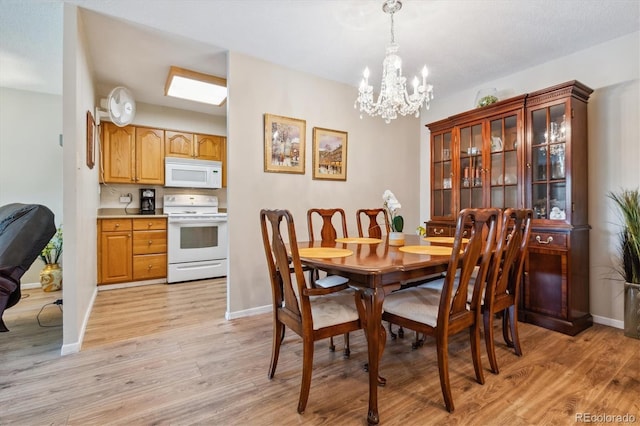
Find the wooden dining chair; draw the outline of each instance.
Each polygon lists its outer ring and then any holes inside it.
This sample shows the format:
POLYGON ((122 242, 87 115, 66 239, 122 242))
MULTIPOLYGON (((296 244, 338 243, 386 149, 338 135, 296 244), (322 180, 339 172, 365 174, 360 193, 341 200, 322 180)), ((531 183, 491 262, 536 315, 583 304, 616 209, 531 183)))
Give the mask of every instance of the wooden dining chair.
POLYGON ((487 277, 486 288, 481 309, 483 314, 485 343, 490 364, 493 373, 498 374, 499 370, 496 357, 493 329, 493 322, 496 314, 502 314, 502 328, 504 341, 508 347, 514 348, 515 354, 521 357, 522 351, 519 339, 517 313, 520 289, 522 284, 524 265, 529 241, 533 211, 529 209, 509 209, 505 210, 503 214, 493 262, 497 262, 500 264, 490 268, 487 277))
POLYGON ((273 303, 273 340, 271 361, 268 376, 271 380, 274 376, 281 346, 285 333, 285 326, 291 329, 303 339, 303 347, 302 380, 298 405, 298 413, 304 413, 309 395, 312 372, 314 345, 315 341, 357 330, 362 328, 360 317, 356 303, 357 292, 344 292, 346 285, 329 288, 311 288, 306 281, 298 250, 293 217, 288 210, 264 210, 260 211, 261 231, 271 284, 273 303), (283 221, 289 238, 284 239, 280 228, 283 221), (290 254, 287 250, 286 243, 290 249, 290 254))
POLYGON ((387 235, 390 231, 390 224, 388 214, 386 210, 381 208, 376 208, 374 209, 357 209, 356 216, 358 233, 359 237, 380 238, 382 237, 382 225, 383 225, 387 235), (362 225, 362 218, 368 219, 367 229, 366 236, 362 225))
POLYGON ((439 373, 442 392, 447 410, 453 413, 454 407, 449 380, 448 345, 449 336, 469 328, 472 358, 477 382, 484 384, 484 377, 481 365, 480 346, 481 305, 483 288, 495 246, 498 221, 501 211, 493 209, 466 209, 461 211, 458 217, 452 250, 441 290, 427 286, 413 287, 391 293, 385 298, 383 306, 383 319, 423 334, 433 336, 436 342, 439 373), (468 286, 476 265, 479 265, 477 282, 481 285, 474 285, 472 303, 467 302, 468 286), (466 222, 471 225, 471 235, 463 250, 462 240, 466 222), (460 267, 460 274, 455 273, 460 267))
MULTIPOLYGON (((307 220, 309 240, 312 242, 319 238, 321 243, 325 243, 333 244, 337 238, 342 237, 348 237, 346 215, 343 209, 339 208, 323 209, 325 208, 312 208, 307 211, 307 220), (314 222, 321 222, 320 233, 316 236, 314 230, 314 222), (336 226, 337 225, 341 231, 341 235, 339 236, 336 226)), ((336 275, 326 275, 321 278, 318 270, 314 269, 309 272, 311 284, 314 287, 328 288, 347 284, 349 280, 344 277, 336 275)), ((348 358, 350 354, 349 343, 349 336, 347 332, 344 336, 345 343, 344 348, 344 356, 348 358)), ((330 351, 335 351, 335 347, 333 337, 330 337, 330 351)))

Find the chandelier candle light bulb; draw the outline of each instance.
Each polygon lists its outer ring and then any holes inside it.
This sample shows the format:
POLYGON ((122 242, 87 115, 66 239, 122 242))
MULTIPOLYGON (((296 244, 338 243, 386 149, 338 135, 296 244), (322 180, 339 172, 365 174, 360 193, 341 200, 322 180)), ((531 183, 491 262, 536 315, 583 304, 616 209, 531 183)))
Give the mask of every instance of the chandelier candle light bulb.
POLYGON ((384 0, 383 11, 389 14, 391 19, 391 41, 386 50, 386 54, 383 63, 383 72, 379 96, 374 103, 373 89, 368 80, 370 75, 369 68, 365 68, 359 87, 358 94, 354 107, 360 109, 360 119, 363 111, 372 116, 381 116, 387 124, 399 114, 403 115, 414 114, 417 118, 423 105, 428 109, 433 96, 433 86, 427 83, 428 70, 425 65, 422 70, 422 82, 415 76, 412 81, 413 87, 413 94, 409 95, 406 88, 407 79, 402 74, 402 60, 397 54, 399 47, 395 42, 393 14, 402 8, 402 3, 397 0, 384 0))

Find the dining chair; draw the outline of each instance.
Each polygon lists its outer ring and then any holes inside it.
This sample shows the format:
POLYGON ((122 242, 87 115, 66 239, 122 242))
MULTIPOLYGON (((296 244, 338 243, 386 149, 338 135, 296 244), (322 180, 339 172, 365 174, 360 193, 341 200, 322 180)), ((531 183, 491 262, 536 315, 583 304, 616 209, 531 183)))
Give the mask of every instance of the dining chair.
MULTIPOLYGON (((312 208, 307 211, 307 221, 309 241, 313 242, 316 238, 314 231, 314 222, 321 221, 320 233, 319 236, 321 243, 327 242, 333 244, 339 235, 336 229, 335 220, 342 233, 341 237, 348 237, 347 228, 346 215, 343 209, 339 208, 323 209, 325 208, 312 208)), ((349 280, 344 277, 336 275, 327 275, 321 278, 318 269, 312 269, 309 273, 311 284, 314 287, 330 288, 347 284, 349 280)), ((347 332, 344 336, 345 343, 344 348, 344 357, 349 357, 350 353, 349 344, 349 336, 347 332)), ((335 351, 335 347, 333 337, 330 337, 330 351, 335 351)))
POLYGON ((503 212, 497 244, 493 261, 500 263, 494 267, 490 267, 487 277, 486 288, 481 308, 483 315, 485 343, 490 364, 493 373, 498 374, 499 370, 496 357, 493 330, 493 322, 496 314, 502 314, 502 328, 504 340, 507 346, 513 348, 516 355, 521 356, 522 352, 519 339, 517 313, 520 289, 523 277, 524 265, 529 241, 533 211, 529 209, 515 209, 509 208, 503 212))
POLYGON ((483 288, 495 246, 498 220, 501 213, 499 209, 463 209, 458 216, 455 234, 446 275, 442 278, 443 284, 442 290, 425 286, 413 287, 391 293, 385 298, 383 306, 383 319, 423 334, 433 336, 436 342, 438 364, 441 388, 447 410, 453 413, 454 407, 449 378, 448 341, 449 337, 466 329, 470 331, 471 350, 476 379, 480 384, 484 384, 484 377, 481 365, 480 346, 481 305, 483 288), (477 282, 481 285, 474 285, 472 303, 467 302, 468 286, 476 265, 479 265, 477 282), (464 246, 462 242, 465 224, 470 224, 471 231, 468 241, 464 246), (455 273, 460 267, 460 274, 455 273))
POLYGON ((303 354, 302 379, 297 412, 304 413, 308 399, 312 373, 314 342, 326 338, 360 329, 362 324, 356 303, 358 292, 344 292, 346 285, 329 288, 312 288, 307 284, 298 249, 293 218, 288 210, 264 210, 260 212, 261 229, 263 242, 271 284, 273 303, 273 340, 271 361, 268 376, 271 380, 274 376, 281 346, 285 333, 285 325, 301 337, 303 341, 303 354), (280 228, 283 221, 288 237, 285 241, 280 228), (287 242, 290 249, 290 254, 286 246, 287 242))
POLYGON ((382 208, 376 208, 374 209, 357 209, 356 216, 358 233, 359 237, 380 238, 382 237, 382 226, 380 221, 384 222, 384 227, 387 235, 390 231, 390 224, 388 214, 386 210, 382 208), (365 235, 363 226, 362 225, 362 218, 368 219, 369 221, 367 225, 367 235, 365 235), (379 219, 381 215, 383 219, 379 219))

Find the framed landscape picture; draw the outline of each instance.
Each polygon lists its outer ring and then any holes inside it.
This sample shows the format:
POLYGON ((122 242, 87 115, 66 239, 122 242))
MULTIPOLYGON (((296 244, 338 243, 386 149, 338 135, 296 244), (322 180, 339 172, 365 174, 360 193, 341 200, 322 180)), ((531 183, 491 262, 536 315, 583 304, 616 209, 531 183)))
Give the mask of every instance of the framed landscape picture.
POLYGON ((264 172, 271 172, 290 173, 305 174, 305 164, 306 124, 305 120, 291 118, 269 114, 265 114, 264 149, 264 172))
POLYGON ((337 180, 346 181, 347 165, 347 140, 348 136, 347 132, 314 127, 313 132, 313 179, 328 180, 337 180))

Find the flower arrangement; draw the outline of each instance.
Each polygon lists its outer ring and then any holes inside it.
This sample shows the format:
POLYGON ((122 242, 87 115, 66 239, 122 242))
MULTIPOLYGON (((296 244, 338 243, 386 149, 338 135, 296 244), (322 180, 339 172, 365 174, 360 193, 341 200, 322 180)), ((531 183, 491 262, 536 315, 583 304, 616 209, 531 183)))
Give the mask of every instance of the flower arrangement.
POLYGON ((404 224, 404 220, 402 216, 398 215, 397 212, 401 207, 401 205, 393 193, 389 190, 385 190, 382 197, 384 202, 383 206, 387 211, 389 215, 390 219, 391 230, 394 232, 402 232, 404 224))
POLYGON ((63 247, 62 224, 57 230, 54 235, 45 247, 40 254, 40 259, 46 264, 54 264, 59 262, 63 247))

